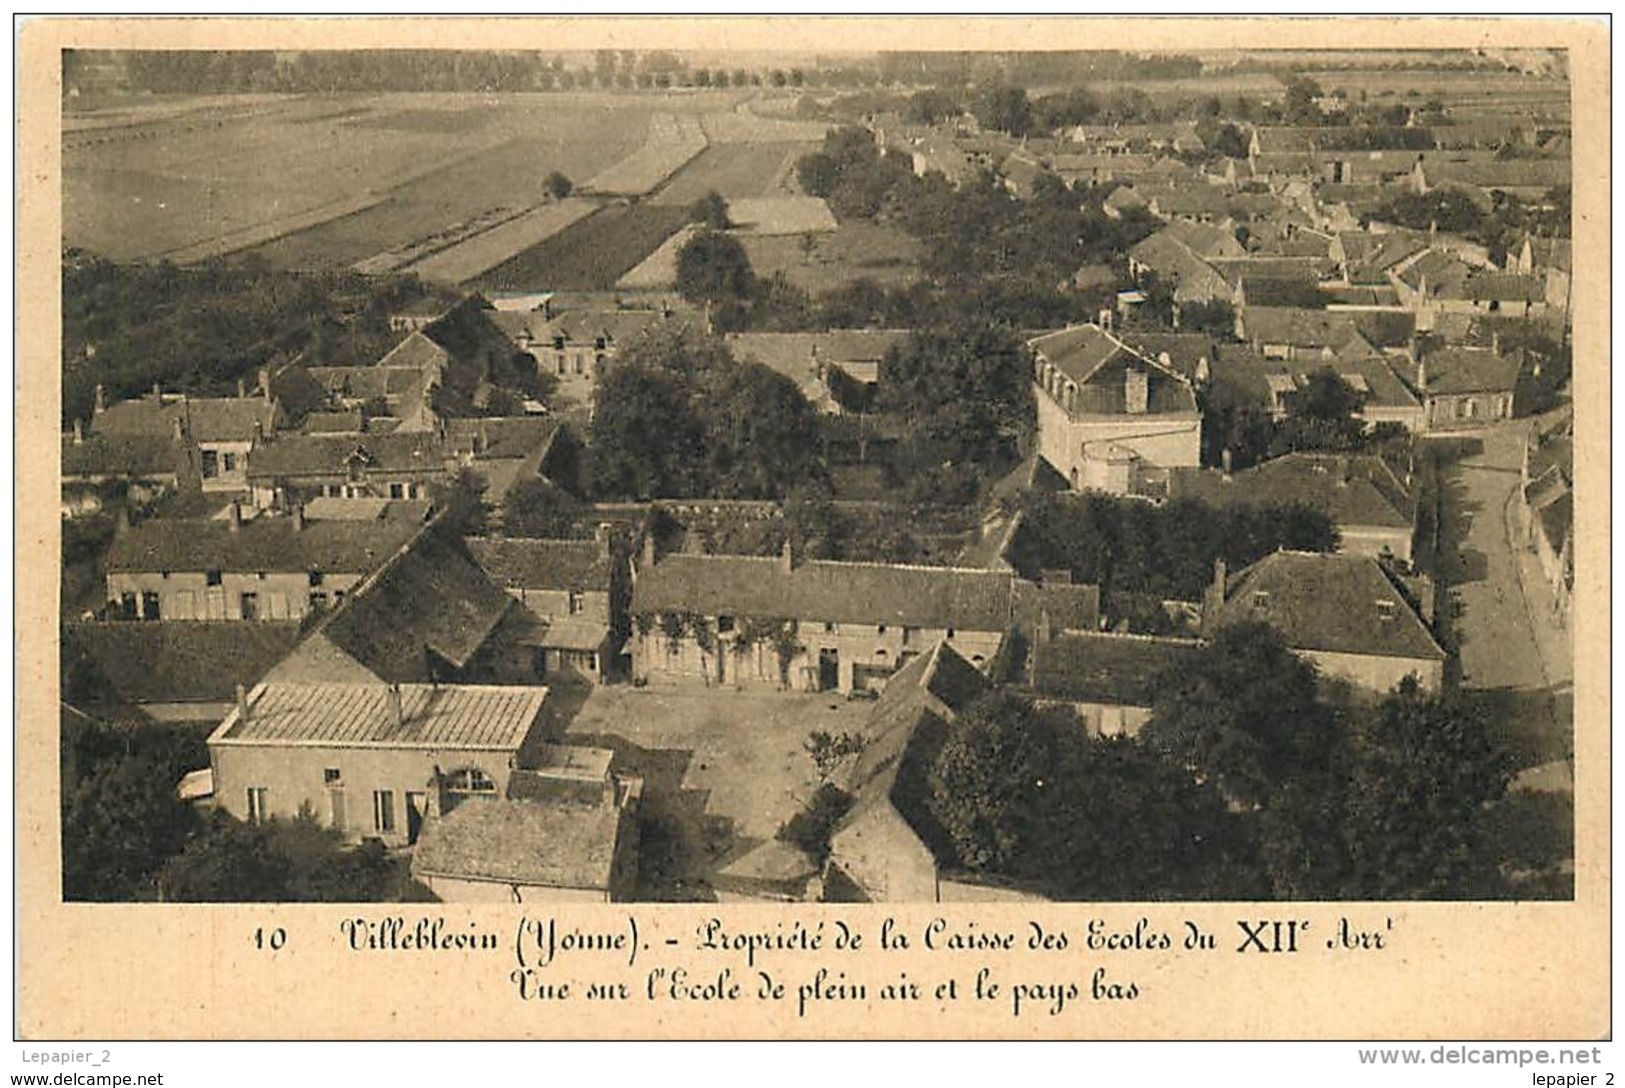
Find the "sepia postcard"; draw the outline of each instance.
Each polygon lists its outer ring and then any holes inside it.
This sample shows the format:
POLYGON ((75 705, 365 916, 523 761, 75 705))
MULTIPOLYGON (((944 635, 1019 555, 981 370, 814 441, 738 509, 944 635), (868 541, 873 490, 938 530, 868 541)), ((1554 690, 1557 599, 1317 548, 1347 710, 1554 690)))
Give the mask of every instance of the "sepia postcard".
POLYGON ((1579 19, 789 18, 29 19, 17 29, 16 1035, 21 1042, 148 1039, 1607 1039, 1610 1028, 1609 71, 1607 25, 1579 19))

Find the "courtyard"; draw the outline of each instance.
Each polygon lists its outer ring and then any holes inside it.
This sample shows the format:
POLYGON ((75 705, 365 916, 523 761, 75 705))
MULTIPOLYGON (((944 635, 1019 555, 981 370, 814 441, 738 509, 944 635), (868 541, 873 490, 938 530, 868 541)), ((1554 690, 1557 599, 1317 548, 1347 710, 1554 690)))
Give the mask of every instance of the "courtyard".
POLYGON ((738 692, 724 688, 605 686, 557 700, 558 741, 614 749, 616 772, 644 777, 638 899, 664 901, 706 901, 715 897, 711 879, 722 868, 767 839, 810 798, 819 783, 804 743, 812 731, 861 733, 874 703, 830 693, 738 692))

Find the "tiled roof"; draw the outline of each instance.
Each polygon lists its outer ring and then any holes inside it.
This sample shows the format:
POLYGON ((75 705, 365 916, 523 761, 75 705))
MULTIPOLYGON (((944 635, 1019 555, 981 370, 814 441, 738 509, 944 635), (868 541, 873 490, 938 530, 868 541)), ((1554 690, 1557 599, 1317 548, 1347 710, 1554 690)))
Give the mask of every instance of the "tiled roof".
POLYGON ((1466 297, 1475 301, 1511 301, 1515 302, 1540 301, 1545 300, 1545 283, 1540 277, 1482 271, 1468 275, 1464 291, 1466 297))
POLYGON ((303 432, 309 434, 361 434, 364 429, 364 418, 360 409, 348 411, 319 411, 308 413, 302 427, 303 432))
POLYGON ((437 434, 416 432, 405 433, 354 435, 283 435, 256 448, 249 461, 248 474, 251 479, 343 474, 346 470, 349 458, 358 453, 366 469, 383 472, 408 472, 437 473, 445 470, 446 460, 437 434))
POLYGON ((90 431, 104 435, 144 435, 156 437, 173 437, 176 421, 180 423, 188 437, 198 442, 251 441, 259 434, 269 434, 274 426, 276 411, 274 404, 260 396, 239 398, 218 398, 166 397, 161 401, 151 397, 116 403, 92 417, 90 431))
POLYGON ((462 544, 439 527, 432 525, 360 590, 349 595, 316 632, 382 680, 404 682, 430 679, 426 648, 461 669, 490 636, 514 601, 477 566, 462 544))
POLYGON ((1200 333, 1177 333, 1132 328, 1120 330, 1116 335, 1122 342, 1149 358, 1160 361, 1166 353, 1168 365, 1188 379, 1195 380, 1200 362, 1205 359, 1211 365, 1215 352, 1213 337, 1200 333))
POLYGON ((1209 263, 1178 240, 1162 231, 1141 241, 1131 249, 1130 256, 1138 264, 1152 269, 1160 279, 1173 288, 1176 298, 1182 301, 1189 299, 1200 300, 1229 297, 1232 289, 1228 281, 1209 263))
POLYGON ((533 727, 547 695, 547 688, 514 686, 397 684, 400 713, 397 720, 389 684, 295 683, 261 683, 249 695, 246 721, 235 708, 208 739, 211 745, 227 743, 517 751, 533 727))
POLYGON ((1324 554, 1281 551, 1268 556, 1231 578, 1218 619, 1219 624, 1258 619, 1276 628, 1294 649, 1442 661, 1446 654, 1375 558, 1349 554, 1324 554))
POLYGON ((1516 357, 1502 356, 1492 349, 1461 347, 1449 347, 1429 353, 1424 359, 1427 379, 1426 392, 1430 394, 1447 394, 1512 391, 1515 386, 1522 362, 1516 357))
POLYGON ((493 581, 507 588, 547 590, 608 591, 612 570, 610 559, 597 542, 509 537, 465 538, 465 544, 474 559, 493 581))
POLYGON ((77 441, 70 435, 63 436, 61 447, 61 470, 63 477, 149 477, 179 475, 186 467, 186 447, 171 435, 123 434, 90 434, 77 441))
POLYGON ((1542 189, 1567 186, 1571 179, 1571 165, 1567 158, 1539 159, 1476 159, 1461 161, 1429 157, 1423 168, 1429 185, 1447 182, 1470 185, 1487 190, 1524 188, 1529 189, 1542 189))
POLYGON ((1217 506, 1242 505, 1301 504, 1325 513, 1336 525, 1406 528, 1414 523, 1414 499, 1381 459, 1373 455, 1340 455, 1296 453, 1266 461, 1227 478, 1215 469, 1174 469, 1170 478, 1170 498, 1192 498, 1217 506))
POLYGON ((1202 646, 1199 642, 1142 636, 1092 633, 1065 633, 1033 646, 1033 689, 1040 695, 1084 702, 1149 708, 1162 678, 1187 666, 1202 646))
POLYGON ((1252 343, 1281 344, 1309 348, 1330 347, 1340 349, 1359 339, 1360 335, 1352 315, 1340 312, 1289 307, 1249 306, 1241 316, 1246 338, 1252 343))
POLYGON ((1010 625, 1013 577, 1009 572, 806 560, 787 572, 780 558, 674 555, 640 571, 634 590, 633 611, 638 614, 677 613, 785 618, 819 622, 880 624, 1002 633, 1010 625))
POLYGON ((109 572, 192 572, 211 570, 234 572, 299 572, 315 570, 331 573, 365 573, 377 568, 414 537, 420 528, 409 522, 382 520, 366 522, 308 521, 296 530, 291 517, 261 515, 233 530, 227 521, 153 518, 119 532, 108 549, 104 565, 109 572))
POLYGON ((614 806, 503 800, 473 797, 461 801, 451 812, 427 822, 413 853, 412 868, 414 875, 497 882, 506 885, 609 891, 619 826, 619 812, 614 806))
POLYGON ((425 372, 436 372, 450 360, 447 351, 428 337, 422 330, 412 332, 378 361, 377 367, 425 372))
POLYGON ((1205 259, 1221 257, 1245 257, 1245 250, 1233 232, 1222 227, 1208 224, 1180 221, 1167 224, 1159 233, 1171 238, 1205 259))
POLYGON ((78 657, 89 662, 114 693, 130 702, 219 702, 232 698, 236 684, 253 685, 293 648, 299 639, 299 623, 279 621, 192 621, 184 622, 105 622, 64 624, 62 652, 65 661, 78 657))
POLYGON ((559 428, 559 421, 553 417, 519 416, 458 419, 447 420, 445 425, 446 445, 451 449, 470 452, 478 459, 520 459, 528 457, 542 449, 559 428))

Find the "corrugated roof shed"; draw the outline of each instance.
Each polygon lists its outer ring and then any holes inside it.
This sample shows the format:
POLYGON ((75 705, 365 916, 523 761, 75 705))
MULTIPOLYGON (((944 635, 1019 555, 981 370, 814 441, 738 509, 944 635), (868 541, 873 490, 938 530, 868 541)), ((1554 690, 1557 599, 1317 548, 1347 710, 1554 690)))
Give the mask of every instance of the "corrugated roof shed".
POLYGON ((538 719, 547 694, 547 688, 474 685, 294 683, 260 683, 247 695, 248 713, 245 719, 235 707, 209 738, 210 745, 238 744, 518 751, 538 719))

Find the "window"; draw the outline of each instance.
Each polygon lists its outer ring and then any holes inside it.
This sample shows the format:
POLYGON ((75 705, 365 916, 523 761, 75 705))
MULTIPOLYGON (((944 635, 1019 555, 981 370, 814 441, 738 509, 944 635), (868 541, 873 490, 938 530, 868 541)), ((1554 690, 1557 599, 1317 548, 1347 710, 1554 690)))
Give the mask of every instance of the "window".
POLYGON ((887 632, 887 625, 883 624, 877 624, 876 631, 877 635, 885 635, 887 632))
POLYGON ((833 634, 838 632, 838 625, 833 622, 824 622, 824 632, 833 634))
POLYGON ((726 615, 719 615, 716 620, 718 633, 729 633, 734 631, 735 625, 734 617, 726 615))
POLYGON ((325 768, 323 772, 324 784, 330 786, 338 785, 342 783, 341 771, 337 768, 325 768))
POLYGON ((204 478, 210 478, 218 476, 220 472, 218 455, 216 451, 210 450, 203 450, 201 454, 201 471, 204 478))
POLYGON ((389 486, 389 497, 392 499, 402 499, 406 497, 405 488, 403 484, 399 483, 391 483, 389 486))
POLYGON ((143 591, 141 595, 141 610, 142 618, 148 620, 157 620, 161 618, 160 601, 159 593, 152 591, 143 591))
POLYGON ((578 614, 583 611, 584 605, 583 594, 573 590, 568 592, 568 614, 573 615, 578 614))
POLYGON ((309 606, 311 610, 316 611, 324 610, 328 607, 329 601, 327 593, 320 591, 310 593, 309 598, 309 606))
POLYGON ((138 617, 138 598, 134 592, 122 592, 119 604, 121 617, 125 619, 134 619, 138 617))
POLYGON ((240 618, 246 621, 259 619, 259 602, 257 593, 243 592, 240 598, 240 618))
POLYGON ((392 833, 395 829, 395 813, 393 797, 393 792, 389 790, 378 790, 373 792, 373 802, 374 830, 380 834, 392 833))
POLYGON ((318 587, 324 585, 324 572, 317 570, 311 570, 308 574, 308 585, 311 587, 318 587))
POLYGON ((910 645, 913 640, 917 638, 919 632, 919 628, 904 626, 902 634, 902 644, 906 646, 910 645))
POLYGON ((494 781, 481 769, 475 766, 458 770, 449 775, 446 780, 446 789, 455 792, 495 792, 496 788, 494 781))
POLYGON ((1397 606, 1395 602, 1391 600, 1378 600, 1376 603, 1376 609, 1380 620, 1387 621, 1392 621, 1397 619, 1397 606))
POLYGON ((206 571, 206 586, 220 586, 222 583, 222 576, 221 571, 216 569, 206 571))
POLYGON ((224 452, 221 456, 221 463, 223 472, 228 473, 235 472, 237 468, 237 454, 233 452, 224 452))
POLYGON ((1252 596, 1252 606, 1255 610, 1262 611, 1267 611, 1270 604, 1270 594, 1266 591, 1255 591, 1252 596))
POLYGON ((261 823, 268 819, 268 791, 266 787, 258 786, 247 787, 247 818, 249 823, 261 823))

